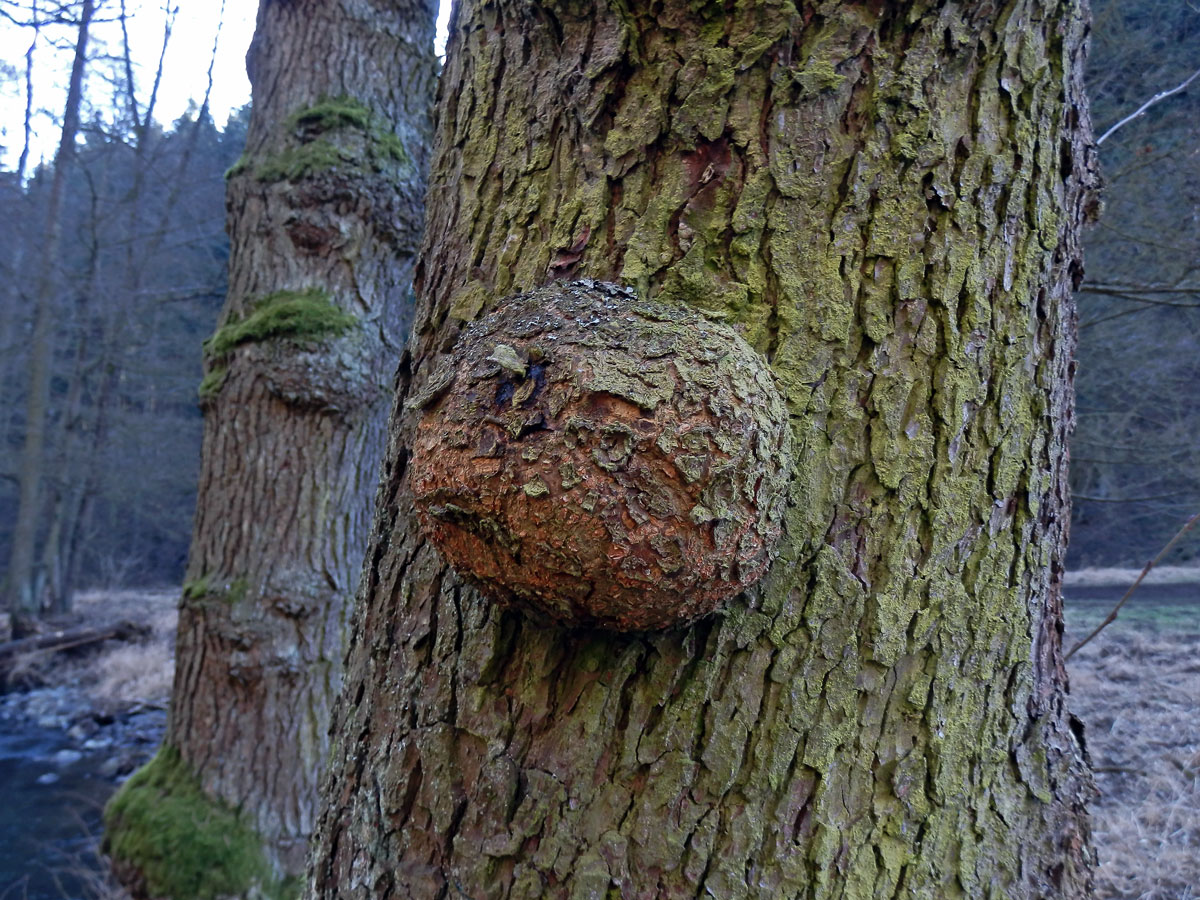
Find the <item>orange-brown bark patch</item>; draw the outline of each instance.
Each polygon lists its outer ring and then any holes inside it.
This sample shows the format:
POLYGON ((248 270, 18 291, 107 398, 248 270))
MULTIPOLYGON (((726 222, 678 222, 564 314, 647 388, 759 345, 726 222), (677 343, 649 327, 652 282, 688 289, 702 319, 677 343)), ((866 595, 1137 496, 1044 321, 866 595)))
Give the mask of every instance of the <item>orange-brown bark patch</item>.
POLYGON ((415 436, 410 476, 422 528, 456 569, 501 603, 516 604, 560 622, 629 631, 672 627, 712 612, 763 576, 781 531, 783 492, 790 460, 786 410, 763 361, 733 330, 684 307, 638 302, 630 290, 588 281, 539 289, 507 300, 492 314, 468 327, 425 394, 414 401, 425 409, 415 436))

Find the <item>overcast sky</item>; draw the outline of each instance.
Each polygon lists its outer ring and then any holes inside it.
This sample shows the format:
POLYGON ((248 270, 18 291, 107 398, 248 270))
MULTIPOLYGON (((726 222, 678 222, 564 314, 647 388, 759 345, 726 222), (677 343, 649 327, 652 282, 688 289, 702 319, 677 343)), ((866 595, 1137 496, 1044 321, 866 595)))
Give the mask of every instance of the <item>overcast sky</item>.
MULTIPOLYGON (((223 125, 230 111, 249 101, 250 87, 245 74, 244 57, 253 33, 257 4, 246 0, 227 0, 222 23, 220 0, 174 0, 177 9, 166 56, 155 119, 170 124, 203 98, 214 41, 218 44, 210 106, 215 120, 223 125)), ((66 27, 45 30, 34 51, 34 117, 31 164, 53 155, 76 34, 66 27)), ((14 169, 23 143, 25 55, 34 36, 33 32, 0 19, 0 147, 0 166, 14 169)), ((120 32, 114 20, 119 0, 100 0, 99 20, 94 29, 87 93, 92 115, 111 119, 113 90, 108 83, 114 66, 98 57, 104 54, 120 55, 120 32)), ((132 14, 129 27, 141 103, 148 97, 162 44, 165 15, 162 0, 125 0, 132 14)), ((449 1, 443 0, 438 23, 438 46, 443 48, 449 1)), ((21 5, 28 8, 28 0, 21 0, 21 5)))

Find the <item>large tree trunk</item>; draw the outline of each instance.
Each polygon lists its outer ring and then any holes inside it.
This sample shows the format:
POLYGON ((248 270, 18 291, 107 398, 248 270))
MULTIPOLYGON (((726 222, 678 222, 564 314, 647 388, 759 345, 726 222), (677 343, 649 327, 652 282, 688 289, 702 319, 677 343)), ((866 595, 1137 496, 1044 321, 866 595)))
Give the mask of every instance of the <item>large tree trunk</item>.
POLYGON ((416 525, 406 468, 417 412, 397 406, 351 647, 309 891, 311 897, 513 898, 1086 897, 1090 880, 1085 751, 1065 707, 1060 586, 1068 505, 1065 476, 1079 227, 1093 201, 1089 121, 1080 83, 1087 7, 1075 2, 844 3, 638 4, 467 0, 459 8, 443 82, 414 340, 399 386, 420 391, 462 327, 501 297, 568 273, 620 282, 733 322, 771 364, 790 408, 796 461, 782 552, 762 584, 693 626, 642 636, 551 628, 485 601, 445 565, 416 525))
MULTIPOLYGON (((369 533, 371 500, 383 449, 392 375, 404 341, 405 308, 422 219, 422 196, 435 74, 432 0, 263 0, 248 61, 254 95, 246 154, 231 172, 227 198, 232 249, 229 293, 217 333, 206 343, 206 378, 200 389, 205 425, 197 512, 179 621, 176 676, 164 749, 109 808, 109 842, 118 870, 153 896, 250 892, 253 882, 300 873, 315 810, 317 776, 326 754, 329 711, 338 691, 348 611, 369 533), (202 890, 178 874, 178 851, 155 841, 137 796, 170 784, 196 784, 214 806, 233 811, 261 838, 267 873, 254 865, 224 883, 217 874, 202 890)), ((235 864, 220 855, 207 863, 216 871, 235 864)))

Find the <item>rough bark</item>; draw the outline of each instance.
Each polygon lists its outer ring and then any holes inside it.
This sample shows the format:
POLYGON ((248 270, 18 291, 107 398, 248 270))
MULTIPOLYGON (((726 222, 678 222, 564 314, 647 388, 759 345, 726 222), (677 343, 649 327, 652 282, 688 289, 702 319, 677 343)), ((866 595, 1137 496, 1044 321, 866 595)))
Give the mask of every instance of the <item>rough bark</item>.
POLYGON ((400 392, 422 392, 463 325, 507 294, 570 274, 631 284, 645 296, 681 300, 737 326, 771 364, 789 406, 796 460, 781 554, 762 583, 719 613, 687 628, 638 636, 549 628, 484 600, 447 568, 416 527, 406 470, 416 417, 397 406, 356 618, 309 889, 309 897, 634 898, 1086 897, 1091 865, 1085 803, 1092 789, 1080 738, 1065 706, 1060 587, 1068 508, 1065 437, 1069 428, 1079 229, 1093 202, 1091 133, 1081 83, 1087 5, 1076 2, 653 4, 494 1, 460 6, 444 76, 414 340, 401 368, 400 392))
POLYGON ((424 532, 454 569, 494 599, 571 626, 596 626, 617 631, 647 631, 691 623, 719 608, 764 576, 779 538, 791 465, 789 416, 763 359, 731 328, 707 319, 687 306, 639 301, 630 289, 583 279, 522 293, 467 329, 454 350, 455 366, 428 396, 411 400, 424 410, 410 456, 409 483, 424 532))
MULTIPOLYGON (((371 501, 384 445, 390 380, 404 340, 405 310, 423 214, 422 197, 436 65, 432 49, 434 9, 430 0, 263 0, 247 63, 254 91, 246 154, 230 173, 227 200, 231 241, 230 286, 219 329, 206 344, 206 376, 200 391, 206 419, 197 511, 178 628, 176 674, 161 767, 173 775, 136 781, 137 791, 171 783, 191 792, 192 777, 211 803, 234 811, 262 840, 268 871, 275 880, 300 873, 313 820, 318 772, 326 754, 330 709, 339 687, 347 616, 369 531, 371 501)), ((110 808, 109 847, 137 847, 121 837, 139 825, 121 812, 144 807, 128 798, 110 808)), ((151 841, 116 867, 136 883, 141 859, 159 853, 151 841)), ((185 896, 185 887, 142 882, 139 888, 153 895, 185 896)))

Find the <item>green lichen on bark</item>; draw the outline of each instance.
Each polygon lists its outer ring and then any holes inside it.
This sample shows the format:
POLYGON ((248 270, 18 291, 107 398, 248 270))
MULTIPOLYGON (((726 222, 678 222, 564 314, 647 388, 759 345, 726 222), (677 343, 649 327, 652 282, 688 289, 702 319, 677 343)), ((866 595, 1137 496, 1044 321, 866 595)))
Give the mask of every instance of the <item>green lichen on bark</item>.
POLYGON ((327 291, 320 288, 309 288, 301 291, 287 290, 274 292, 252 303, 250 314, 226 323, 204 342, 205 353, 210 359, 217 360, 224 358, 234 349, 243 344, 283 339, 301 342, 311 342, 342 335, 357 324, 357 318, 341 309, 333 303, 327 291))
POLYGON ((232 809, 208 798, 175 749, 164 746, 148 764, 131 776, 106 806, 104 852, 111 856, 116 867, 133 867, 140 875, 148 896, 173 900, 211 900, 231 896, 250 896, 255 889, 262 896, 279 900, 296 896, 295 886, 283 886, 273 875, 264 853, 260 836, 232 809))

